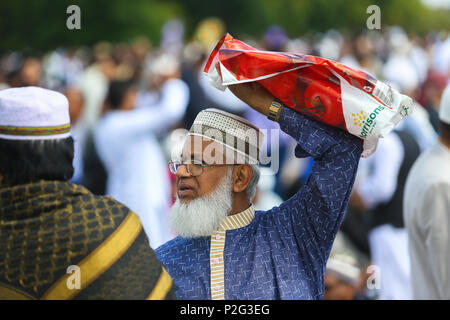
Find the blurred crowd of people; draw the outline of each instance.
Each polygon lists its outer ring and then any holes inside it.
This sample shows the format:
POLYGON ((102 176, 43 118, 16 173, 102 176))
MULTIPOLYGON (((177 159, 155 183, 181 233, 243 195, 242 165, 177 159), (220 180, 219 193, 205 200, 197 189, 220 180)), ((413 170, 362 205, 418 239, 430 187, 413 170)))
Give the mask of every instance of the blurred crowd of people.
MULTIPOLYGON (((200 23, 187 42, 183 24, 180 20, 167 21, 162 30, 161 43, 157 46, 144 37, 121 43, 100 42, 91 47, 60 48, 42 55, 31 55, 24 52, 11 52, 0 57, 0 90, 10 87, 39 86, 63 92, 69 100, 72 135, 75 141, 74 175, 71 181, 85 186, 95 194, 110 194, 139 215, 152 247, 156 248, 174 236, 167 226, 167 213, 175 197, 174 177, 167 166, 173 152, 168 146, 173 144, 175 129, 189 129, 198 112, 212 106, 243 116, 263 129, 279 129, 276 125, 247 106, 228 90, 223 92, 211 87, 202 72, 208 54, 226 30, 224 23, 217 18, 209 18, 200 23)), ((387 83, 415 100, 415 112, 379 143, 376 153, 370 158, 361 160, 357 178, 347 214, 330 257, 325 283, 325 299, 412 299, 407 235, 402 216, 403 191, 408 173, 417 157, 434 143, 439 129, 439 107, 441 95, 450 77, 450 34, 432 32, 422 37, 407 34, 401 27, 384 28, 380 31, 361 31, 353 34, 330 30, 326 32, 290 37, 280 26, 270 26, 260 40, 245 35, 238 38, 259 49, 321 56, 364 71, 387 83)), ((272 147, 271 153, 278 152, 279 164, 277 173, 265 167, 254 200, 255 210, 267 210, 287 199, 301 187, 312 165, 312 159, 298 159, 293 156, 294 140, 280 132, 278 145, 272 147)))

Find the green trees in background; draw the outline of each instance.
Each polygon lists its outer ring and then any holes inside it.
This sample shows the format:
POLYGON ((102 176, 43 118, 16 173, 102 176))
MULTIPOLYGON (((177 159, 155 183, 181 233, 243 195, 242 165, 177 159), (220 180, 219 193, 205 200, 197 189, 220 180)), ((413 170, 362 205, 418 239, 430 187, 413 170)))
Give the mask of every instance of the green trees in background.
POLYGON ((330 28, 351 30, 364 29, 369 15, 365 12, 368 6, 374 4, 381 8, 381 26, 399 25, 412 32, 422 34, 430 30, 450 30, 450 12, 446 10, 432 10, 423 5, 420 0, 255 0, 212 0, 208 1, 194 0, 132 0, 128 1, 118 0, 1 0, 0 5, 0 52, 30 48, 44 51, 61 46, 69 46, 90 45, 101 40, 118 41, 126 41, 141 35, 149 37, 155 44, 159 43, 162 25, 169 19, 179 17, 186 23, 186 36, 190 37, 197 23, 206 17, 215 16, 222 18, 227 26, 227 30, 236 36, 247 34, 259 37, 270 24, 278 24, 284 27, 292 37, 312 30, 321 32, 330 28), (77 4, 81 9, 81 30, 67 30, 66 25, 67 15, 66 8, 72 4, 77 4))
POLYGON ((123 41, 141 35, 147 36, 154 41, 159 41, 161 27, 167 19, 183 15, 182 8, 175 2, 171 2, 151 0, 134 0, 130 1, 116 0, 1 0, 0 4, 0 52, 23 49, 28 47, 39 50, 47 50, 62 46, 69 46, 90 45, 102 40, 117 41, 123 41), (78 5, 81 10, 81 30, 67 30, 66 21, 69 16, 66 12, 67 7, 73 4, 78 5))
POLYGON ((371 5, 378 5, 381 10, 381 17, 382 25, 399 25, 412 32, 422 33, 432 30, 450 30, 450 11, 440 10, 431 10, 419 0, 233 0, 211 1, 203 6, 197 5, 203 1, 193 0, 184 0, 179 2, 182 6, 183 12, 188 13, 186 20, 191 27, 203 17, 210 15, 215 15, 223 17, 230 32, 236 33, 246 33, 256 35, 261 35, 269 24, 278 24, 284 27, 292 37, 311 30, 318 31, 324 31, 332 28, 353 30, 366 28, 366 21, 369 16, 366 12, 367 7, 371 5))

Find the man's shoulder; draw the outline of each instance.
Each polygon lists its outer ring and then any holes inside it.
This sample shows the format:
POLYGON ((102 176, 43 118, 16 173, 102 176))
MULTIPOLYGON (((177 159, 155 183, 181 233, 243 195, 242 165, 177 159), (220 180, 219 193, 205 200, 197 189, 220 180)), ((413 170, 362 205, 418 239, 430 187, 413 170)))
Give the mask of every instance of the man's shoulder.
POLYGON ((406 225, 415 220, 420 225, 424 224, 421 218, 428 217, 431 213, 429 207, 430 203, 437 203, 434 201, 440 198, 443 199, 450 194, 450 162, 442 158, 440 153, 439 146, 435 145, 422 153, 412 167, 409 173, 405 184, 404 199, 404 213, 406 225))
MULTIPOLYGON (((105 208, 110 209, 115 208, 119 208, 122 210, 129 211, 130 209, 120 202, 114 198, 110 196, 106 195, 99 195, 93 194, 90 190, 83 186, 69 182, 72 186, 74 191, 73 192, 73 198, 76 202, 78 200, 83 203, 94 204, 100 208, 105 208)), ((88 208, 92 208, 89 205, 88 208)), ((86 206, 86 204, 83 205, 86 206)))
POLYGON ((435 145, 422 153, 418 158, 412 167, 410 171, 408 180, 412 180, 413 183, 423 188, 431 186, 437 183, 450 183, 450 171, 446 169, 450 167, 450 163, 448 163, 447 159, 444 159, 439 152, 439 146, 435 145))
POLYGON ((116 208, 127 213, 131 210, 125 205, 114 198, 110 196, 105 196, 93 195, 94 199, 100 203, 104 204, 105 208, 107 208, 111 210, 115 208, 116 208))
POLYGON ((98 235, 95 245, 89 247, 90 251, 87 259, 91 259, 91 268, 100 268, 102 264, 109 265, 109 268, 104 270, 100 277, 78 295, 77 299, 144 299, 149 295, 162 271, 162 267, 150 245, 137 214, 121 203, 110 196, 99 196, 84 192, 86 202, 82 201, 78 203, 81 208, 80 214, 86 229, 83 235, 98 235), (110 252, 101 260, 95 259, 97 253, 110 252), (120 293, 115 288, 121 288, 120 293))
POLYGON ((126 217, 133 213, 129 208, 112 197, 108 196, 95 195, 83 186, 72 184, 73 188, 71 195, 67 200, 72 212, 73 217, 78 216, 83 217, 84 220, 94 222, 93 224, 89 223, 87 225, 88 228, 97 228, 106 225, 111 226, 111 225, 116 227, 121 224, 126 217))
POLYGON ((155 249, 155 252, 159 260, 164 264, 175 262, 179 260, 186 260, 186 261, 191 259, 192 254, 205 254, 209 247, 209 241, 210 237, 189 238, 185 238, 178 236, 155 249))
POLYGON ((158 256, 163 256, 171 253, 172 252, 176 251, 185 246, 188 245, 191 240, 191 239, 184 238, 180 236, 178 236, 168 241, 157 248, 156 247, 155 251, 158 256))

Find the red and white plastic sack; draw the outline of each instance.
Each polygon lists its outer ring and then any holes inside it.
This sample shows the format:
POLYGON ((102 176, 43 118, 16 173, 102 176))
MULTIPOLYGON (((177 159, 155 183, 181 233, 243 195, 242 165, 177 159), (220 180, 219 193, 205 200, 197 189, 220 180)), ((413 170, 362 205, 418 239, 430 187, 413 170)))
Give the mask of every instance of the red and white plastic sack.
POLYGON ((238 40, 227 34, 219 42, 208 58, 204 71, 213 86, 224 91, 228 85, 257 81, 287 106, 297 111, 310 116, 329 125, 341 128, 364 140, 364 149, 362 157, 369 157, 376 149, 378 139, 387 135, 401 119, 413 112, 413 103, 412 99, 366 73, 327 59, 314 56, 291 53, 263 51, 254 48, 238 40))

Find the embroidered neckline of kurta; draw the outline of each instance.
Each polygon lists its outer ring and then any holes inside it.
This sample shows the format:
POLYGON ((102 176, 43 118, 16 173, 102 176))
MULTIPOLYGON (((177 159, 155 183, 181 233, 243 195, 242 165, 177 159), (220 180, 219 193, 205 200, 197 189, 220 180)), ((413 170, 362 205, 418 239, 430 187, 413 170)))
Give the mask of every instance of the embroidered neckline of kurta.
POLYGON ((244 227, 251 223, 251 222, 255 216, 255 211, 252 204, 249 208, 239 213, 226 217, 222 222, 217 231, 212 234, 211 239, 210 259, 211 277, 211 296, 212 300, 221 300, 225 299, 224 267, 224 259, 223 255, 226 237, 226 231, 244 227))

